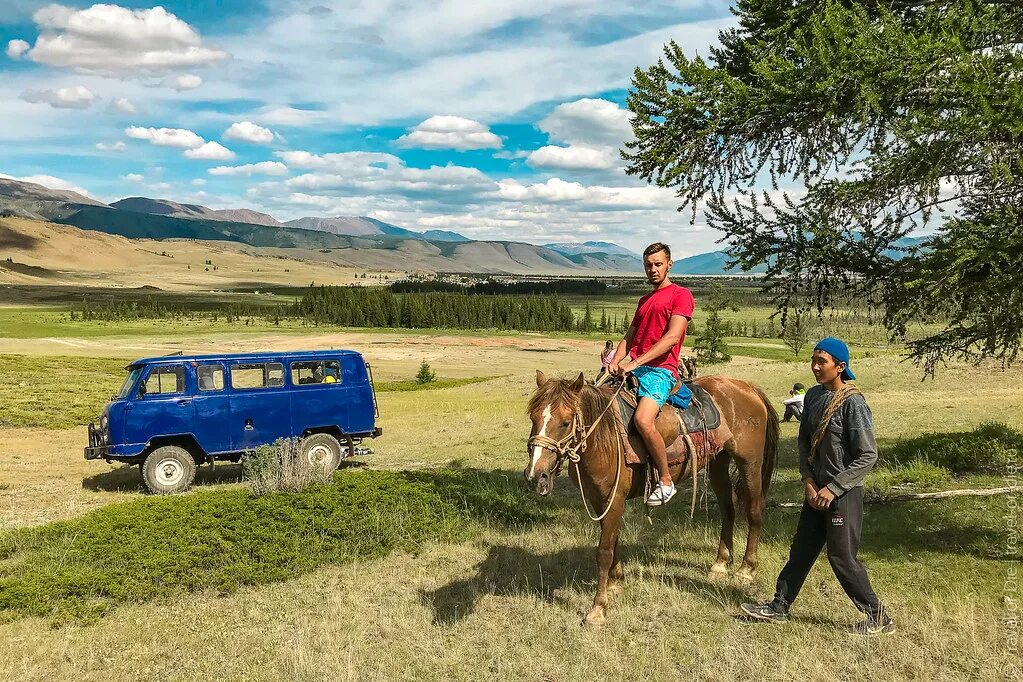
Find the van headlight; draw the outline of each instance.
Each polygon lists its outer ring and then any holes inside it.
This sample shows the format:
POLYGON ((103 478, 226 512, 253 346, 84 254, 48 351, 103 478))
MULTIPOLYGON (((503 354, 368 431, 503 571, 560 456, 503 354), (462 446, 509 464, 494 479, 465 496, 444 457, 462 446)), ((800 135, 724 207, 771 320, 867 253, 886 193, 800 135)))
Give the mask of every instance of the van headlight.
POLYGON ((108 425, 108 419, 107 415, 102 415, 100 421, 100 428, 105 431, 107 429, 108 425))

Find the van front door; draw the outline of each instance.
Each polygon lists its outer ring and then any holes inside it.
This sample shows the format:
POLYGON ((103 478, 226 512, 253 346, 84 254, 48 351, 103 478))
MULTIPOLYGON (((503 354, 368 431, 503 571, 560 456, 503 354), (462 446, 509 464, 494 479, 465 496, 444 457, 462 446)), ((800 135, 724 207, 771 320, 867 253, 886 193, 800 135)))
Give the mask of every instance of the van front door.
POLYGON ((158 436, 192 433, 194 420, 193 398, 188 388, 188 374, 184 364, 150 366, 143 377, 139 393, 129 406, 126 416, 126 443, 144 443, 158 436))

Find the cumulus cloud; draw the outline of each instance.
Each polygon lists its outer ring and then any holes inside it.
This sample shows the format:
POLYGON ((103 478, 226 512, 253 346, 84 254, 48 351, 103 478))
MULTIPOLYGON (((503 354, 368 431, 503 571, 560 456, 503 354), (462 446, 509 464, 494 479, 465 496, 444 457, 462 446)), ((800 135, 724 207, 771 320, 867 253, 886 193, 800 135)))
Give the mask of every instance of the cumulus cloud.
POLYGON ((577 182, 570 182, 557 178, 550 178, 546 182, 527 185, 513 179, 502 180, 499 184, 498 198, 505 201, 551 203, 573 203, 575 209, 585 211, 598 211, 673 210, 675 201, 673 192, 655 186, 620 187, 593 185, 587 186, 577 182))
POLYGON ((113 100, 110 105, 110 108, 118 112, 128 114, 133 114, 137 111, 135 106, 131 101, 126 98, 121 97, 113 100))
POLYGON ((496 149, 502 146, 501 139, 480 122, 456 116, 438 116, 431 117, 416 126, 407 134, 400 137, 397 141, 397 146, 405 148, 440 149, 453 149, 461 151, 481 149, 496 149))
POLYGON ((7 56, 12 59, 20 59, 31 47, 29 43, 20 39, 9 40, 6 50, 7 56))
POLYGON ((266 161, 262 162, 235 166, 218 166, 208 170, 209 175, 222 176, 244 176, 261 175, 278 176, 287 175, 289 171, 286 165, 280 162, 272 161, 266 161))
POLYGON ((201 136, 189 130, 184 129, 154 128, 131 126, 125 129, 125 133, 129 138, 146 140, 155 145, 180 148, 192 150, 203 146, 204 140, 201 136))
POLYGON ((126 151, 126 144, 122 141, 119 140, 109 144, 101 142, 97 143, 95 146, 97 150, 105 152, 115 152, 120 153, 126 151))
POLYGON ((32 18, 41 32, 34 45, 26 51, 19 42, 17 49, 35 62, 87 72, 118 74, 134 72, 151 73, 213 64, 229 58, 228 52, 206 46, 194 28, 160 6, 149 9, 131 9, 111 4, 96 4, 80 10, 52 3, 36 11, 32 18))
POLYGON ((134 183, 142 183, 145 179, 144 175, 136 173, 130 173, 123 176, 122 177, 123 180, 134 183))
POLYGON ((266 106, 255 112, 255 118, 265 124, 295 127, 300 127, 312 125, 325 121, 328 115, 324 111, 308 109, 301 109, 288 106, 266 106))
POLYGON ((529 154, 527 162, 530 166, 541 168, 569 169, 582 170, 599 170, 611 168, 614 162, 614 149, 606 147, 592 147, 577 145, 568 147, 552 146, 545 146, 529 154))
POLYGON ((224 132, 224 139, 238 140, 258 144, 268 144, 274 140, 274 133, 270 130, 249 121, 235 122, 224 132))
POLYGON ((579 144, 583 145, 620 147, 623 143, 632 139, 631 113, 608 100, 585 98, 559 105, 546 117, 539 122, 538 128, 548 134, 551 140, 572 145, 579 144))
POLYGON ((32 103, 45 103, 55 108, 84 109, 92 105, 96 97, 89 89, 83 86, 72 86, 54 89, 38 90, 30 90, 23 92, 20 99, 32 103))
POLYGON ((193 74, 181 74, 183 75, 174 76, 166 78, 163 83, 167 87, 172 88, 180 92, 198 88, 202 86, 203 80, 200 76, 193 74))
POLYGON ((199 187, 206 185, 207 183, 206 179, 200 178, 196 178, 191 181, 191 185, 199 187))
POLYGON ((195 148, 188 149, 184 152, 184 156, 189 159, 206 160, 230 160, 235 157, 235 153, 214 141, 209 141, 195 148))

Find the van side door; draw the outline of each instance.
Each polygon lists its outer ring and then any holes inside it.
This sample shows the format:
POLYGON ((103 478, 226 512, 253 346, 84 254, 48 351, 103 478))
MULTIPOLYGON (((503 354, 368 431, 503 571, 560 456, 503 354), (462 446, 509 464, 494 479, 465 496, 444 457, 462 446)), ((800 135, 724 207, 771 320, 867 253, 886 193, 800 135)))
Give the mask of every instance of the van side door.
POLYGON ((199 443, 208 454, 232 451, 230 395, 227 389, 226 367, 222 362, 199 362, 195 368, 197 383, 197 389, 194 398, 196 424, 194 434, 199 443))
POLYGON ((261 445, 272 443, 278 439, 291 437, 291 420, 289 394, 284 384, 284 364, 278 361, 235 361, 229 365, 231 392, 230 390, 231 447, 236 451, 252 450, 261 445))
POLYGON ((337 426, 343 433, 348 433, 348 411, 347 388, 342 373, 340 360, 337 358, 319 359, 293 359, 289 364, 291 388, 292 433, 296 436, 309 429, 337 426))
POLYGON ((184 363, 150 365, 144 371, 139 392, 129 404, 125 418, 126 443, 144 443, 157 436, 192 433, 194 424, 193 385, 194 377, 184 363))

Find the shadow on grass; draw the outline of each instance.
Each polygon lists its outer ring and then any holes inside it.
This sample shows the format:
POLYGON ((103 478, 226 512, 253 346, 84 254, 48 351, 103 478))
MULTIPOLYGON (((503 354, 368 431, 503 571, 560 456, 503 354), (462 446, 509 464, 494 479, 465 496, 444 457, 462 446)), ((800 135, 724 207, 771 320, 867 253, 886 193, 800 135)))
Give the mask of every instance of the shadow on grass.
MULTIPOLYGON (((96 492, 137 492, 142 490, 141 474, 138 467, 123 465, 105 472, 87 477, 82 480, 82 488, 96 492)), ((197 471, 194 485, 199 488, 218 485, 242 483, 242 464, 219 463, 214 466, 200 466, 197 471)), ((368 466, 366 462, 354 460, 346 460, 341 462, 339 470, 355 469, 368 466)))

